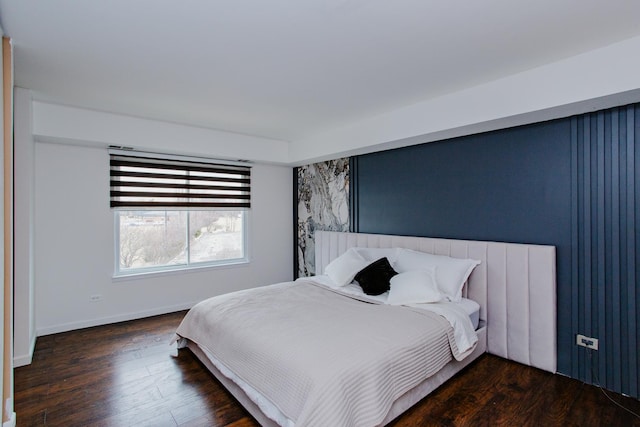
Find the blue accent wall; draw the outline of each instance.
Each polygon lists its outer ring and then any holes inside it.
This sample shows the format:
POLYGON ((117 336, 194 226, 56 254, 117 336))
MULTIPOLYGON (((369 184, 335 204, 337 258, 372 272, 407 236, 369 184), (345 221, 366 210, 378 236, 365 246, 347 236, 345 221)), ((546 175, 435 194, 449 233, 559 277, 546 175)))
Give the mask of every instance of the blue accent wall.
POLYGON ((638 397, 638 279, 640 272, 638 182, 640 175, 640 108, 636 105, 585 115, 354 157, 351 161, 352 229, 358 232, 546 244, 556 246, 558 274, 558 372, 593 384, 592 367, 605 388, 638 397), (586 350, 575 345, 576 332, 599 338, 600 348, 591 361, 586 350))
POLYGON ((571 347, 571 375, 588 382, 600 382, 608 388, 639 398, 640 317, 638 311, 640 304, 640 202, 640 104, 578 116, 571 119, 573 185, 572 192, 572 289, 565 299, 565 312, 571 313, 571 331, 599 338, 599 351, 593 353, 592 359, 581 347, 571 347))

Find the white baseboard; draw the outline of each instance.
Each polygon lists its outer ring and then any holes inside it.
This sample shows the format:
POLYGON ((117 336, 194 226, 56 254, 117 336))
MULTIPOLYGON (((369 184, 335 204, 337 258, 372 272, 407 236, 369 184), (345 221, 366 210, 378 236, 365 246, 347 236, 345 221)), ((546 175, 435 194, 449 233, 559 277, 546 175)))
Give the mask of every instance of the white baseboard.
POLYGON ((29 353, 25 355, 14 355, 13 362, 14 369, 15 368, 28 365, 32 363, 33 355, 35 350, 36 340, 36 336, 34 336, 31 341, 29 348, 29 353))
POLYGON ((64 332, 91 327, 138 319, 189 309, 199 301, 180 304, 173 306, 167 306, 139 312, 123 314, 119 315, 89 320, 50 326, 49 327, 37 329, 37 336, 41 336, 64 332))
POLYGON ((13 367, 16 368, 29 365, 32 363, 32 353, 27 355, 19 356, 14 355, 13 362, 13 367))
POLYGON ((11 397, 6 398, 5 402, 4 403, 4 413, 6 414, 10 414, 10 416, 8 420, 4 422, 3 423, 3 427, 15 427, 16 425, 16 413, 13 411, 14 407, 14 403, 12 395, 11 397))
POLYGON ((15 427, 16 425, 16 413, 12 411, 10 419, 2 424, 2 427, 15 427))

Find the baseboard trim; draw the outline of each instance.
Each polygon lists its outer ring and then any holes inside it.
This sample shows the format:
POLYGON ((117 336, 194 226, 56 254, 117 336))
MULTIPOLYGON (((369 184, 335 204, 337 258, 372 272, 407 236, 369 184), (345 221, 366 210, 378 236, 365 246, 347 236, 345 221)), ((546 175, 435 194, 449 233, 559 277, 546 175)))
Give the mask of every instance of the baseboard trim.
POLYGON ((16 413, 14 412, 12 412, 9 420, 3 423, 2 426, 5 427, 15 427, 16 425, 16 413))
POLYGON ((17 356, 14 354, 13 362, 14 368, 28 365, 32 363, 33 356, 35 349, 36 341, 37 337, 34 335, 31 341, 28 354, 24 355, 17 356))
POLYGON ((14 405, 13 396, 11 396, 6 398, 4 402, 4 414, 10 414, 9 419, 3 422, 2 427, 16 427, 16 414, 14 410, 14 405))
POLYGON ((178 311, 189 309, 199 301, 180 304, 173 306, 167 306, 139 312, 130 313, 83 321, 50 326, 49 327, 37 329, 37 336, 41 336, 81 329, 115 323, 149 317, 157 315, 166 314, 178 311))
POLYGON ((31 354, 20 356, 15 356, 14 354, 13 364, 14 368, 16 368, 29 365, 32 363, 32 352, 31 354))

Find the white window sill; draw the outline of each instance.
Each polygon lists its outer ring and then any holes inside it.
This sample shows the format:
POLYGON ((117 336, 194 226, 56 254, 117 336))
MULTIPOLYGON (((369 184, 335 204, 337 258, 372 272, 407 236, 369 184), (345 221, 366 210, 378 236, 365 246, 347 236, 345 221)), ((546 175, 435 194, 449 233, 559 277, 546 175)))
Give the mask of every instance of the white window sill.
POLYGON ((249 260, 244 260, 231 261, 227 263, 213 264, 208 264, 196 266, 184 266, 162 270, 126 272, 112 275, 112 282, 114 283, 134 280, 147 279, 157 277, 198 273, 208 270, 215 270, 231 268, 245 268, 250 264, 249 260))

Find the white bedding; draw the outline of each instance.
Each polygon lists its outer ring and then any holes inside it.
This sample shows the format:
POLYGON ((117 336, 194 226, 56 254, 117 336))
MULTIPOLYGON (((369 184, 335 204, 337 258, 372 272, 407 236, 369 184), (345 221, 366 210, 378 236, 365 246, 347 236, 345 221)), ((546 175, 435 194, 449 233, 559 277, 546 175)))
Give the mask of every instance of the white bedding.
MULTIPOLYGON (((317 384, 318 378, 322 379, 329 372, 320 367, 315 379, 309 377, 319 361, 327 357, 323 343, 330 338, 335 338, 333 333, 320 339, 316 338, 303 346, 317 348, 323 355, 319 360, 317 356, 321 353, 315 353, 306 348, 303 359, 316 359, 310 364, 297 366, 296 359, 288 359, 283 373, 299 377, 295 383, 314 384, 303 390, 299 390, 299 394, 318 395, 318 390, 326 390, 320 394, 321 399, 315 399, 314 407, 307 407, 305 401, 300 401, 298 396, 283 397, 282 393, 287 392, 292 385, 286 378, 281 378, 282 384, 273 384, 273 378, 261 381, 246 375, 248 371, 236 362, 238 358, 248 358, 246 351, 224 352, 228 349, 205 342, 205 336, 218 332, 202 332, 211 326, 202 324, 209 314, 192 315, 191 325, 181 326, 178 330, 178 334, 195 342, 203 349, 214 365, 225 375, 234 380, 261 409, 265 414, 282 425, 294 426, 294 420, 301 424, 309 424, 326 425, 326 422, 344 424, 359 423, 370 424, 372 420, 381 421, 393 400, 409 388, 433 373, 446 362, 441 351, 437 350, 436 362, 427 362, 423 355, 418 357, 423 365, 418 368, 408 361, 417 358, 394 353, 392 358, 395 362, 390 365, 384 364, 384 383, 388 385, 381 388, 376 374, 372 376, 373 383, 364 380, 361 375, 348 375, 358 363, 354 365, 352 359, 350 368, 331 380, 317 384), (360 391, 358 397, 367 407, 366 411, 351 404, 344 408, 344 399, 336 396, 352 388, 360 391), (398 368, 402 372, 412 372, 405 378, 401 375, 391 375, 386 372, 398 368), (374 410, 367 406, 375 401, 374 410), (324 406, 331 404, 331 411, 324 406), (342 383, 341 388, 333 383, 342 383), (335 389, 326 389, 334 386, 339 388, 335 389), (199 332, 195 330, 205 328, 199 332)), ((310 283, 309 279, 300 280, 295 283, 286 283, 262 288, 258 298, 252 297, 249 291, 242 291, 226 299, 241 298, 243 305, 252 304, 255 310, 266 304, 279 306, 281 301, 286 313, 300 309, 302 312, 292 313, 291 319, 307 316, 314 318, 321 312, 316 311, 315 303, 303 309, 287 301, 288 295, 310 283), (270 288, 281 296, 274 299, 267 299, 265 288, 270 288)), ((453 319, 453 327, 448 331, 451 350, 447 347, 446 352, 450 361, 452 352, 456 359, 460 360, 473 350, 475 333, 468 316, 463 310, 454 308, 448 303, 444 303, 436 309, 429 307, 429 311, 439 311, 439 314, 448 319, 453 319), (472 335, 466 336, 470 328, 472 335)), ((350 332, 347 323, 362 321, 349 316, 351 309, 358 307, 365 308, 368 304, 351 303, 344 306, 347 310, 335 310, 335 305, 345 303, 341 298, 325 298, 328 293, 313 291, 319 306, 329 303, 334 309, 332 316, 338 316, 345 325, 333 330, 340 331, 338 341, 347 343, 362 336, 362 325, 369 325, 372 319, 360 324, 360 328, 350 332)), ((415 323, 420 320, 423 316, 411 317, 408 312, 425 312, 425 307, 416 307, 402 308, 387 306, 388 308, 375 309, 376 316, 387 318, 392 311, 406 313, 412 320, 403 319, 399 330, 405 331, 409 342, 421 341, 424 337, 415 323)), ((372 349, 378 347, 377 338, 388 340, 390 334, 400 335, 390 322, 391 316, 385 323, 378 321, 376 327, 385 329, 381 336, 370 335, 364 340, 360 340, 358 346, 373 346, 372 349)), ((220 322, 225 318, 234 318, 238 327, 247 333, 252 332, 241 327, 243 316, 238 316, 235 307, 221 307, 216 302, 225 299, 217 297, 214 302, 202 302, 212 306, 214 311, 227 310, 224 314, 219 313, 216 322, 220 322)), ((261 341, 268 347, 273 346, 279 358, 289 356, 284 344, 273 337, 259 335, 250 337, 248 342, 261 341)), ((264 369, 275 369, 258 357, 257 365, 249 368, 262 375, 264 369)), ((334 353, 330 356, 340 359, 339 366, 349 361, 349 354, 334 353)), ((250 351, 252 359, 259 350, 252 347, 250 351)), ((435 320, 440 316, 428 315, 423 315, 435 320)), ((384 306, 380 301, 372 302, 376 305, 384 306)), ((322 329, 314 329, 321 333, 322 329)), ((427 353, 434 351, 430 348, 427 353)), ((297 333, 293 330, 288 333, 297 333)), ((302 351, 298 348, 295 352, 302 351)))
MULTIPOLYGON (((407 306, 433 311, 446 318, 455 330, 457 343, 460 349, 467 348, 474 344, 476 339, 474 331, 478 328, 480 306, 477 302, 463 297, 460 302, 456 302, 442 301, 437 303, 419 304, 411 304, 407 306), (464 315, 470 319, 470 324, 463 319, 464 315)), ((382 304, 386 304, 389 292, 378 295, 369 295, 365 294, 357 283, 352 283, 345 286, 338 286, 326 275, 318 275, 311 278, 315 282, 342 294, 348 295, 357 299, 374 303, 382 304)), ((308 280, 309 278, 301 278, 300 280, 308 280)))

